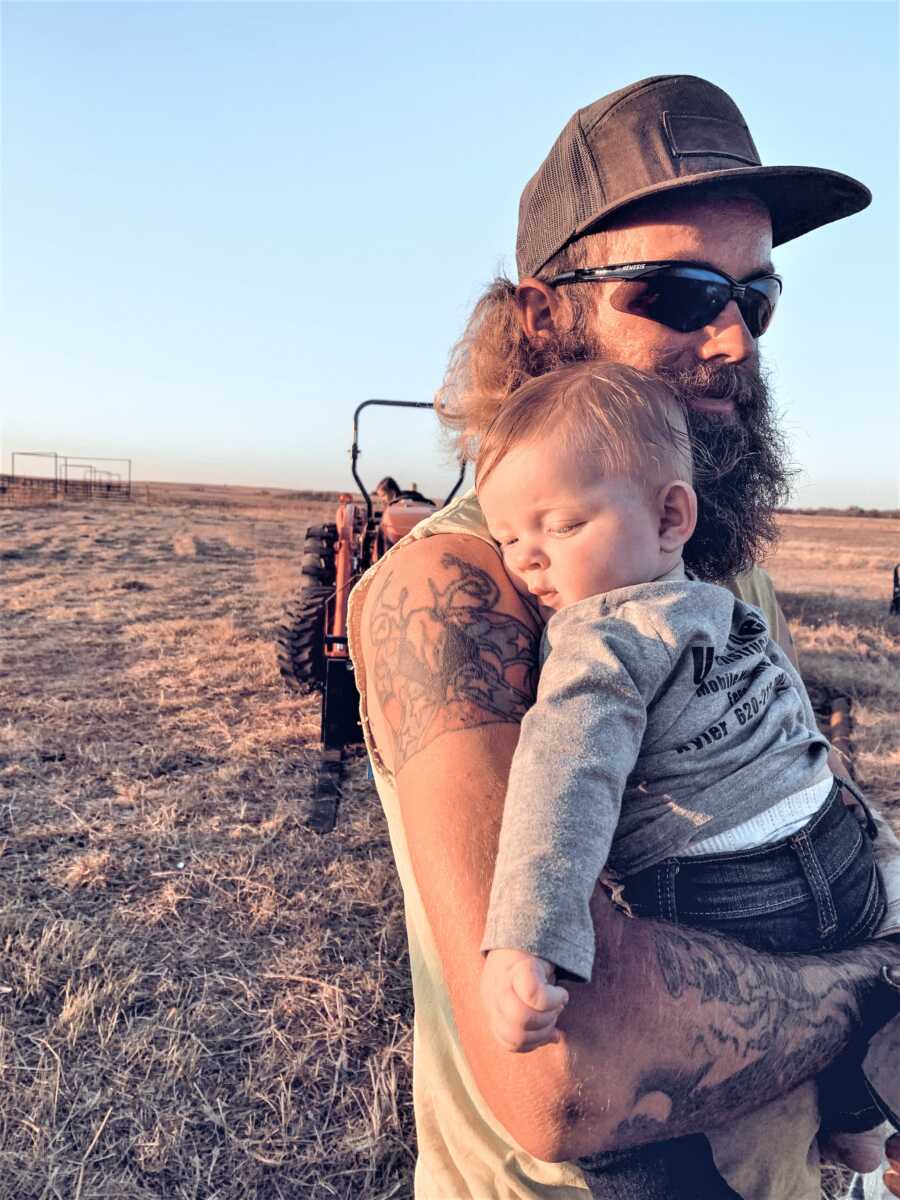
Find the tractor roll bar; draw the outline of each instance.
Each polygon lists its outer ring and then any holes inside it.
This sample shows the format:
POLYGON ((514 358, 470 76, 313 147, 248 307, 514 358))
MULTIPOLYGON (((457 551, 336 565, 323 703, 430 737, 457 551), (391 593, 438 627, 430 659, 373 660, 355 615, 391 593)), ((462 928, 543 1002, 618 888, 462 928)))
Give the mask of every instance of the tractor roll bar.
MULTIPOLYGON (((371 498, 357 471, 357 461, 359 456, 358 437, 359 417, 362 410, 370 406, 405 407, 405 408, 432 409, 433 405, 428 402, 417 402, 382 399, 369 399, 358 405, 353 414, 353 439, 351 449, 351 468, 352 474, 366 503, 368 521, 373 518, 373 507, 371 498)), ((465 461, 461 461, 459 474, 453 487, 444 501, 445 505, 453 499, 462 484, 465 474, 465 461)))

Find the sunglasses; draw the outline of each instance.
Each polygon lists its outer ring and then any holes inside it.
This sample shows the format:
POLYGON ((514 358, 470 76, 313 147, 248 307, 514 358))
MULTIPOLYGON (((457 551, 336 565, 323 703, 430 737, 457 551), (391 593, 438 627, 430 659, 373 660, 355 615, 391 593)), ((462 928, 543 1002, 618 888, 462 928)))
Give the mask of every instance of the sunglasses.
POLYGON ((681 333, 696 331, 711 323, 731 300, 735 301, 752 338, 758 339, 769 325, 782 289, 781 277, 772 273, 765 273, 741 283, 722 272, 703 265, 677 261, 660 261, 576 269, 562 273, 546 281, 552 286, 567 283, 621 280, 624 286, 615 290, 609 298, 611 306, 618 311, 647 318, 681 333))

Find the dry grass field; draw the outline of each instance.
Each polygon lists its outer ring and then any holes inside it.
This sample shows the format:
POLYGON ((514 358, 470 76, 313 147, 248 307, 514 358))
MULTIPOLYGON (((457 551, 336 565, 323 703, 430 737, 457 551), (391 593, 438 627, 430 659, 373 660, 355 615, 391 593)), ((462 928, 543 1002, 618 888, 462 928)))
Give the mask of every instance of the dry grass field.
POLYGON ((878 801, 900 830, 900 617, 889 616, 893 566, 900 561, 900 520, 787 514, 781 517, 782 539, 768 566, 796 641, 804 677, 814 691, 816 685, 837 688, 853 698, 854 756, 858 777, 869 795, 878 801))
MULTIPOLYGON (((271 635, 282 605, 295 586, 297 549, 307 524, 324 519, 333 505, 291 493, 153 486, 130 503, 65 504, 0 510, 4 677, 0 724, 0 1200, 384 1200, 409 1197, 414 1147, 410 1106, 410 1007, 402 912, 383 821, 362 761, 356 761, 337 832, 317 838, 299 820, 316 761, 317 703, 287 696, 276 673, 271 635)), ((888 619, 889 568, 900 558, 900 521, 787 516, 783 546, 772 563, 810 679, 850 690, 856 702, 858 773, 873 794, 900 814, 895 778, 900 759, 900 619, 888 619)))

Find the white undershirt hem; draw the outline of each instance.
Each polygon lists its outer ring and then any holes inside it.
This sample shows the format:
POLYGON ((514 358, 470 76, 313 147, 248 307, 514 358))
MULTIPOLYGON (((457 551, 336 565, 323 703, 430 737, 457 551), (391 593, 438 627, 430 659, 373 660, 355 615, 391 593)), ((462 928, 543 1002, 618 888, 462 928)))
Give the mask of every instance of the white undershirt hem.
POLYGON ((678 856, 687 857, 723 853, 755 848, 780 841, 803 828, 822 807, 828 798, 834 779, 829 772, 822 780, 811 786, 795 792, 763 812, 731 829, 692 844, 678 856))

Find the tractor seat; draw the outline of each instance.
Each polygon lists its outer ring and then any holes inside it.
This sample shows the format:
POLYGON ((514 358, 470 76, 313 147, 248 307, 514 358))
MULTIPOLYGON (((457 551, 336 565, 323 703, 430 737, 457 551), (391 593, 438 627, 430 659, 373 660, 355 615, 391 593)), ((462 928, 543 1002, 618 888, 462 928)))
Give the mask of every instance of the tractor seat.
POLYGON ((384 510, 380 527, 386 546, 393 545, 408 533, 421 521, 436 511, 436 505, 424 497, 412 498, 402 496, 395 500, 384 510))

